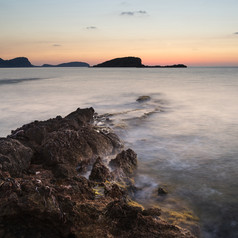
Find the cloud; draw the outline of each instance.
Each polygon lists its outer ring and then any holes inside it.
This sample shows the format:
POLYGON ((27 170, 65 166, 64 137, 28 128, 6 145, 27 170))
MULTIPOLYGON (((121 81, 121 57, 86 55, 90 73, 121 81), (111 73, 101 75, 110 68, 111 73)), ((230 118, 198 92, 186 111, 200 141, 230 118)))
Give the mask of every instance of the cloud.
POLYGON ((138 15, 136 16, 143 15, 148 15, 146 11, 142 10, 138 10, 140 11, 128 11, 120 12, 122 13, 119 15, 123 16, 135 16, 138 15))
POLYGON ((56 47, 61 47, 63 45, 58 44, 54 44, 51 46, 56 47))
POLYGON ((147 12, 143 10, 141 10, 136 12, 139 14, 147 14, 147 12))
POLYGON ((85 28, 88 30, 96 30, 98 28, 94 26, 90 26, 85 28))
POLYGON ((121 12, 120 16, 121 15, 125 15, 132 16, 136 13, 134 12, 129 11, 125 12, 121 12))
POLYGON ((238 35, 238 32, 233 33, 236 35, 238 35))

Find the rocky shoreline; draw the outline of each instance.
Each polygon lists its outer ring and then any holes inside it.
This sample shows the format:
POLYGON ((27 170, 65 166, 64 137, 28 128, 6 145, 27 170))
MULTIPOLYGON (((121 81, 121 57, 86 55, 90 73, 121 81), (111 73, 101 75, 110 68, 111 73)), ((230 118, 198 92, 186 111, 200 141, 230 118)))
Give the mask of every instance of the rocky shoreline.
POLYGON ((137 166, 137 155, 133 150, 124 148, 123 144, 115 133, 108 128, 98 127, 93 123, 95 115, 94 108, 78 109, 64 118, 60 116, 46 121, 36 121, 25 125, 12 132, 7 138, 0 138, 0 238, 46 238, 50 237, 54 238, 111 237, 133 237, 190 238, 194 237, 188 231, 168 223, 160 218, 161 210, 157 208, 144 209, 141 205, 131 200, 131 196, 137 189, 133 182, 133 176, 137 166))

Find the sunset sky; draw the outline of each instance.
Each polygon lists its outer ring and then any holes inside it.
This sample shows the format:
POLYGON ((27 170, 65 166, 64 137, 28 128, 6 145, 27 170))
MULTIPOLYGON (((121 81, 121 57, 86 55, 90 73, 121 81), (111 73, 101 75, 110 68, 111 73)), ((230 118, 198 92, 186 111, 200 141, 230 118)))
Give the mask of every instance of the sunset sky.
POLYGON ((144 64, 151 65, 161 65, 183 63, 192 66, 238 66, 238 0, 107 0, 0 0, 0 58, 9 59, 24 55, 35 65, 40 65, 44 63, 57 63, 75 61, 84 61, 92 65, 107 60, 117 57, 130 56, 136 56, 142 58, 144 64))

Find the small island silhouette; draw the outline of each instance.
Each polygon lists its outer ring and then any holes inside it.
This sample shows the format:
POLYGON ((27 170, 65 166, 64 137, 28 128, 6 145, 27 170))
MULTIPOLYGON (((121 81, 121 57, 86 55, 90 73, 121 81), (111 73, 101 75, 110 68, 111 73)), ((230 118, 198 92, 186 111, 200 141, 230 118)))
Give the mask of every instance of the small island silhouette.
POLYGON ((97 65, 92 66, 95 67, 129 67, 146 68, 187 68, 187 66, 183 64, 179 64, 162 66, 158 65, 152 66, 143 65, 142 62, 141 58, 136 57, 132 57, 130 56, 128 57, 117 58, 107 61, 106 61, 97 65))
POLYGON ((87 63, 83 62, 70 62, 68 63, 63 63, 56 65, 44 64, 40 67, 89 67, 91 66, 87 63))
MULTIPOLYGON (((183 64, 178 64, 162 66, 158 65, 152 66, 148 66, 143 64, 141 59, 142 58, 129 56, 130 57, 115 58, 93 66, 91 67, 124 67, 145 68, 187 68, 187 66, 183 64)), ((8 60, 4 60, 0 58, 0 68, 6 68, 27 67, 90 67, 89 63, 83 62, 72 62, 57 64, 59 65, 44 64, 41 66, 36 66, 32 65, 30 61, 25 57, 19 57, 12 59, 8 60)))

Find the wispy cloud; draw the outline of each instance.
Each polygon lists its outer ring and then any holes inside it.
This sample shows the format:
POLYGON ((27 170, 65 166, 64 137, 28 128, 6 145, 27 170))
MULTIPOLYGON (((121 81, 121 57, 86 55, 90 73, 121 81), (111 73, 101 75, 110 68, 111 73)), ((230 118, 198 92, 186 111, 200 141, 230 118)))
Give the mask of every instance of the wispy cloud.
POLYGON ((88 30, 96 30, 98 28, 94 26, 89 26, 85 28, 88 30))
POLYGON ((58 44, 54 44, 51 46, 56 47, 61 47, 63 45, 58 44))
POLYGON ((138 10, 140 11, 127 11, 121 12, 121 14, 119 15, 124 16, 135 16, 138 15, 136 16, 143 15, 148 15, 148 13, 147 12, 143 10, 138 10))
POLYGON ((136 13, 141 14, 147 14, 147 12, 143 10, 139 10, 141 11, 137 11, 136 13))
POLYGON ((238 32, 233 33, 236 35, 238 35, 238 32))
POLYGON ((135 12, 127 11, 125 12, 121 12, 120 16, 121 15, 125 15, 132 16, 136 13, 135 12))

